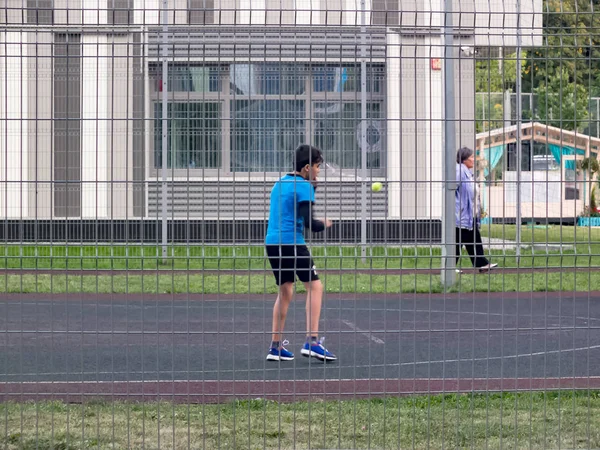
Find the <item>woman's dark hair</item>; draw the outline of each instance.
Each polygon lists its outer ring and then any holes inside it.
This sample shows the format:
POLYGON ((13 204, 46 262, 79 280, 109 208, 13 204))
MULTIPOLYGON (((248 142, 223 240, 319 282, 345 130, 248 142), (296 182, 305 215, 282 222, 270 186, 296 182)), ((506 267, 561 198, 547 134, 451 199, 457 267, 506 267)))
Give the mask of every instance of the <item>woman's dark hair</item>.
POLYGON ((474 153, 473 150, 467 147, 463 147, 458 150, 457 155, 457 163, 461 164, 466 160, 471 157, 474 153))
POLYGON ((323 162, 323 155, 321 150, 317 148, 307 144, 302 144, 296 149, 295 154, 295 171, 300 172, 307 164, 311 166, 323 162))

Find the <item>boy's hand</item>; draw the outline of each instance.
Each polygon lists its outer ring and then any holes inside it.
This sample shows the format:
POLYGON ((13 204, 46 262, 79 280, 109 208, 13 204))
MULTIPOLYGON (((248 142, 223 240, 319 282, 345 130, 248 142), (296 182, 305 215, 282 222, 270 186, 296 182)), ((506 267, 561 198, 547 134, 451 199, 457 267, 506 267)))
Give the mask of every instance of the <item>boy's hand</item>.
POLYGON ((328 228, 332 226, 332 221, 328 219, 320 219, 320 221, 324 224, 326 228, 328 228))

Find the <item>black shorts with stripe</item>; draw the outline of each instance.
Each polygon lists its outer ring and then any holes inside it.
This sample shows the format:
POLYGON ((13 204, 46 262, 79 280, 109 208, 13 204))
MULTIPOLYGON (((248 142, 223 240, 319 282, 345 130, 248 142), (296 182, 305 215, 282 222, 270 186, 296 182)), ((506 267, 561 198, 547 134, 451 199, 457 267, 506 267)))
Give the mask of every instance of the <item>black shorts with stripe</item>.
POLYGON ((290 282, 294 282, 297 276, 300 281, 305 283, 319 279, 310 251, 305 245, 266 245, 267 254, 278 286, 290 282))

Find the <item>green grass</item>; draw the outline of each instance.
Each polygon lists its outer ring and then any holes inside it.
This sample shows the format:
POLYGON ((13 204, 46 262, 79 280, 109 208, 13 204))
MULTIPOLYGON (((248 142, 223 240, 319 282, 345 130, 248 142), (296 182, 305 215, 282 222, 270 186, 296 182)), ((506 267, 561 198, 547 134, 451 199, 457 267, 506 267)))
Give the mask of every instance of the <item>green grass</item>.
POLYGON ((548 392, 550 393, 446 395, 347 401, 303 402, 288 404, 259 400, 234 402, 222 405, 176 405, 165 403, 89 403, 82 405, 68 405, 58 402, 0 404, 3 431, 0 444, 4 449, 96 449, 101 448, 190 449, 322 449, 475 448, 545 449, 550 448, 588 449, 600 447, 600 395, 596 392, 548 392))
MULTIPOLYGON (((171 246, 167 264, 162 264, 159 247, 151 246, 32 246, 20 247, 8 245, 0 248, 0 269, 57 269, 57 274, 5 274, 0 279, 0 292, 23 293, 39 292, 128 293, 194 293, 217 294, 275 293, 276 289, 262 246, 171 246), (144 270, 143 275, 136 273, 112 276, 108 274, 88 275, 58 273, 63 269, 82 270, 144 270), (206 273, 172 274, 169 270, 187 270, 206 271, 206 273), (234 275, 221 271, 233 269, 240 271, 234 275)), ((496 272, 489 275, 463 275, 453 290, 463 292, 558 291, 583 291, 600 289, 600 230, 587 228, 553 227, 546 229, 533 229, 525 226, 521 229, 523 243, 535 243, 538 247, 523 248, 519 265, 514 250, 492 250, 491 259, 506 268, 538 268, 543 270, 535 273, 508 273, 496 272), (545 243, 561 243, 572 245, 572 249, 541 249, 545 243), (543 268, 575 268, 581 268, 580 274, 571 271, 544 273, 543 268)), ((441 264, 441 249, 437 247, 371 247, 366 262, 362 261, 359 247, 347 246, 312 247, 317 267, 330 293, 432 293, 443 292, 439 275, 386 273, 376 275, 365 273, 363 269, 439 269, 441 264), (343 273, 327 273, 327 269, 334 270, 343 269, 343 273)), ((516 226, 491 225, 483 227, 482 234, 496 238, 515 239, 516 226)), ((459 266, 470 267, 469 258, 462 257, 459 266)))
MULTIPOLYGON (((175 293, 234 294, 275 294, 277 289, 272 275, 232 275, 226 274, 200 275, 174 275, 151 273, 142 275, 118 275, 114 276, 102 275, 67 275, 63 274, 47 275, 6 275, 0 278, 0 292, 15 293, 119 293, 171 294, 175 293)), ((600 274, 596 271, 582 270, 562 273, 529 272, 508 274, 496 273, 489 275, 461 275, 458 282, 451 291, 456 292, 541 292, 574 291, 583 292, 600 289, 600 274)), ((443 291, 439 275, 407 275, 332 274, 320 273, 328 293, 373 293, 377 294, 418 293, 439 293, 443 291)), ((304 292, 303 286, 298 285, 298 292, 304 292)))
MULTIPOLYGON (((521 226, 521 238, 523 243, 561 243, 570 244, 577 243, 578 245, 587 244, 600 246, 600 228, 549 225, 547 228, 539 228, 528 226, 521 226)), ((482 225, 481 230, 482 235, 500 239, 515 240, 517 227, 513 225, 498 225, 482 225)))
MULTIPOLYGON (((21 246, 7 245, 0 247, 0 269, 141 270, 233 270, 264 270, 268 265, 264 255, 264 246, 170 246, 167 264, 162 264, 161 249, 155 246, 128 245, 102 246, 73 245, 68 246, 56 245, 21 246)), ((491 250, 492 257, 504 267, 600 267, 600 229, 573 227, 554 227, 547 229, 531 229, 525 226, 522 229, 522 242, 526 245, 537 244, 536 250, 530 247, 522 250, 521 262, 518 266, 514 250, 491 250), (543 249, 543 243, 555 244, 560 242, 571 245, 573 249, 543 249)), ((342 269, 357 270, 366 268, 389 269, 439 268, 441 263, 441 249, 437 247, 392 247, 374 246, 369 248, 369 258, 363 264, 359 246, 313 246, 312 251, 318 267, 322 269, 342 269)), ((491 225, 482 227, 483 236, 515 240, 516 226, 491 225)), ((464 262, 468 264, 468 258, 463 258, 464 262)))

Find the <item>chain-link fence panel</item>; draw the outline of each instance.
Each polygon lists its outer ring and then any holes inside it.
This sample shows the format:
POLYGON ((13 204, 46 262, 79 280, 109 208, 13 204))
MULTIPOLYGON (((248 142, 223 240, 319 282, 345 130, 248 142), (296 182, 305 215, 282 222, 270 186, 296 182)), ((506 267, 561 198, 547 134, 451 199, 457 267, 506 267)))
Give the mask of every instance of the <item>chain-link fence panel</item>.
POLYGON ((0 0, 0 445, 4 448, 261 449, 600 448, 600 243, 598 103, 600 92, 597 3, 571 0, 460 1, 336 0, 0 0))

